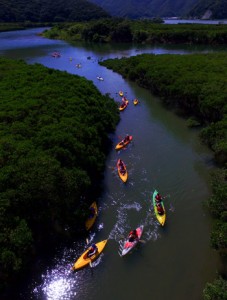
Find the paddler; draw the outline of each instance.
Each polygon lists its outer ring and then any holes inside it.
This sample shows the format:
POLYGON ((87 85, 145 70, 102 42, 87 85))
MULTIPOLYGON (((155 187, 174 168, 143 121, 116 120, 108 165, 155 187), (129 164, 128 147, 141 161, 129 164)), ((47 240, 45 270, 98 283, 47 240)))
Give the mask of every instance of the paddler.
POLYGON ((98 250, 98 249, 96 245, 96 244, 93 243, 89 249, 88 253, 87 254, 88 257, 90 257, 94 255, 98 250))
POLYGON ((138 235, 136 230, 135 229, 131 231, 130 232, 128 236, 128 238, 129 242, 133 242, 135 239, 138 239, 138 235))
POLYGON ((163 207, 162 207, 161 203, 157 203, 157 211, 159 215, 163 215, 164 213, 163 207))
POLYGON ((155 199, 156 203, 160 203, 162 201, 163 197, 158 193, 157 194, 155 197, 155 199))

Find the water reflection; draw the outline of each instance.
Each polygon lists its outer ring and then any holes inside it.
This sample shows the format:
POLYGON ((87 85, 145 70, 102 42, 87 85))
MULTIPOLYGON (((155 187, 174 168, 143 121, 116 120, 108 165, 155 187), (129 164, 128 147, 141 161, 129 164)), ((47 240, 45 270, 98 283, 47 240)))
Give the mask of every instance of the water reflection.
POLYGON ((68 279, 66 278, 60 278, 59 279, 58 274, 52 274, 48 276, 47 277, 44 282, 43 288, 43 292, 44 292, 48 300, 55 300, 70 299, 73 294, 71 285, 68 279), (50 279, 50 283, 49 281, 50 279))

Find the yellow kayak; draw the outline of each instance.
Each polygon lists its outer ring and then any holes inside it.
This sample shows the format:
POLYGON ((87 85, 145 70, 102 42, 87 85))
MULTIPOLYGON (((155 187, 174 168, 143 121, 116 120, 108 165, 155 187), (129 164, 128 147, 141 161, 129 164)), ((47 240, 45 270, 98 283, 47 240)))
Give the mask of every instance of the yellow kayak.
POLYGON ((90 247, 80 256, 74 264, 72 268, 73 271, 78 270, 88 265, 92 262, 100 255, 104 248, 108 240, 107 239, 95 244, 97 245, 98 250, 93 256, 89 257, 87 257, 87 253, 88 253, 90 247))
POLYGON ((158 191, 156 189, 153 194, 153 205, 155 214, 158 221, 162 226, 164 226, 166 219, 166 213, 163 201, 161 201, 161 204, 163 209, 163 213, 161 216, 158 212, 156 203, 155 198, 156 194, 157 196, 158 191))
POLYGON ((98 210, 96 202, 94 201, 91 205, 89 209, 91 210, 91 216, 86 220, 85 224, 86 230, 90 230, 90 229, 93 225, 96 219, 98 212, 98 210))
POLYGON ((122 98, 123 94, 123 91, 119 91, 119 94, 122 98))
POLYGON ((139 102, 139 100, 138 99, 134 99, 133 103, 135 104, 133 105, 137 105, 139 102))
POLYGON ((128 177, 128 175, 127 171, 126 166, 122 160, 123 166, 123 170, 121 169, 120 164, 120 160, 119 158, 117 164, 118 172, 119 176, 124 183, 127 181, 128 177))

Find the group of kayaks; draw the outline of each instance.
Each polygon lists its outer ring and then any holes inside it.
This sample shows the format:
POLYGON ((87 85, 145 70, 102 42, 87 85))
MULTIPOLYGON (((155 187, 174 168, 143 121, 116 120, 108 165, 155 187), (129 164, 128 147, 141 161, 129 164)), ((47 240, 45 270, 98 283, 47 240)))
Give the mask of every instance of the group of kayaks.
MULTIPOLYGON (((96 248, 96 252, 92 256, 88 256, 89 251, 90 247, 89 246, 76 261, 71 269, 74 271, 78 270, 88 265, 91 265, 93 261, 97 259, 104 249, 107 243, 108 239, 99 242, 95 244, 96 248)), ((141 225, 135 229, 136 235, 135 239, 131 240, 129 234, 121 245, 120 250, 120 256, 124 256, 130 252, 139 242, 141 238, 143 231, 144 227, 145 226, 141 225)), ((157 219, 161 226, 164 226, 166 219, 166 210, 165 212, 164 204, 162 200, 158 204, 162 206, 162 214, 158 213, 156 197, 159 191, 155 190, 152 196, 152 201, 155 215, 157 219)), ((90 230, 95 222, 98 214, 98 208, 95 200, 91 205, 89 209, 92 211, 92 215, 86 220, 85 224, 86 230, 90 230)), ((121 179, 125 184, 128 178, 128 174, 126 166, 124 162, 120 158, 117 161, 117 166, 118 174, 121 179)), ((124 148, 132 141, 133 137, 130 135, 126 135, 126 137, 119 142, 115 147, 116 151, 124 148)), ((119 90, 119 95, 123 97, 123 92, 119 90)), ((137 99, 135 99, 137 103, 134 105, 138 104, 137 99)), ((127 98, 124 102, 128 101, 127 98)))
MULTIPOLYGON (((119 91, 119 94, 122 98, 122 102, 119 107, 119 111, 121 111, 125 110, 129 103, 129 100, 125 97, 123 92, 121 91, 119 91)), ((134 106, 136 106, 139 102, 139 101, 136 97, 133 101, 134 106)))

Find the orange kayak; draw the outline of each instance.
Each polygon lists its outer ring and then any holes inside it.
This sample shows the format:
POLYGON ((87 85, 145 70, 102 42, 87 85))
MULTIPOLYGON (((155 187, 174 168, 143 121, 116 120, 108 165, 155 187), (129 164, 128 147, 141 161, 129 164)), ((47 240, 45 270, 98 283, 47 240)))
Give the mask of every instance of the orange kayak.
POLYGON ((133 137, 131 136, 129 136, 129 139, 125 141, 125 138, 117 144, 115 148, 116 150, 120 150, 121 149, 127 145, 131 142, 133 137))
POLYGON ((98 212, 98 210, 96 202, 95 201, 91 204, 90 209, 93 210, 94 214, 90 214, 92 215, 86 220, 85 224, 86 230, 90 230, 90 229, 93 225, 96 219, 98 212))
POLYGON ((120 105, 119 110, 122 111, 127 107, 129 101, 127 100, 125 101, 120 105))
POLYGON ((128 173, 126 167, 126 166, 122 160, 122 164, 123 167, 120 166, 120 161, 121 161, 119 158, 117 162, 118 173, 121 180, 125 183, 127 181, 128 177, 128 173))

